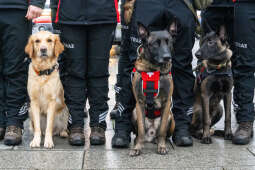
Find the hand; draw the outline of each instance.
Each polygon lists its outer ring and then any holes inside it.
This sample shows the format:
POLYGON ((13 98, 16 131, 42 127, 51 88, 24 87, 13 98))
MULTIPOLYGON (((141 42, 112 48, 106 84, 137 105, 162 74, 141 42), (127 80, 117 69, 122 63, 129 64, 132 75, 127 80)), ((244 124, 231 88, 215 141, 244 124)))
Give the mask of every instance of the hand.
POLYGON ((31 20, 40 16, 42 12, 42 9, 33 5, 29 5, 26 16, 25 17, 29 20, 31 20))

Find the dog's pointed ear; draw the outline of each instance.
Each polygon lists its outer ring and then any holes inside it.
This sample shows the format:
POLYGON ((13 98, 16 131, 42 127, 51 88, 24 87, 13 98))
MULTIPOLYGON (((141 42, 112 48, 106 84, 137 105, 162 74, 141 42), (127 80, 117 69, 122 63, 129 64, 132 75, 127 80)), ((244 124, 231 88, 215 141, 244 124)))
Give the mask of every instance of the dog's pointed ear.
POLYGON ((57 58, 64 50, 64 47, 60 40, 59 36, 57 35, 55 35, 55 40, 54 53, 57 58))
POLYGON ((177 20, 175 17, 171 23, 170 21, 168 28, 168 32, 172 35, 170 36, 176 37, 177 36, 178 26, 177 20))
POLYGON ((25 48, 25 53, 29 55, 30 58, 34 57, 33 56, 34 51, 33 46, 33 35, 31 35, 25 48))
POLYGON ((137 21, 138 34, 142 41, 145 41, 148 37, 150 33, 149 32, 147 28, 148 27, 145 27, 142 23, 138 22, 137 21))
POLYGON ((227 39, 226 27, 223 25, 221 25, 219 29, 218 35, 219 33, 219 39, 220 37, 221 41, 225 42, 227 39))

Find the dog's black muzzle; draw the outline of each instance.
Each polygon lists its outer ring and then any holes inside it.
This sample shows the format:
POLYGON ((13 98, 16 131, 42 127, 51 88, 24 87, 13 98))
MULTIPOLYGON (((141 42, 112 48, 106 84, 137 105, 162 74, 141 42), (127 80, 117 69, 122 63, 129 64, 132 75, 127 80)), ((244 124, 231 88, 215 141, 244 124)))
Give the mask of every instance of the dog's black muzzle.
POLYGON ((170 50, 168 46, 164 46, 166 47, 162 47, 159 51, 159 54, 156 59, 156 60, 159 64, 163 64, 171 61, 172 57, 170 50))

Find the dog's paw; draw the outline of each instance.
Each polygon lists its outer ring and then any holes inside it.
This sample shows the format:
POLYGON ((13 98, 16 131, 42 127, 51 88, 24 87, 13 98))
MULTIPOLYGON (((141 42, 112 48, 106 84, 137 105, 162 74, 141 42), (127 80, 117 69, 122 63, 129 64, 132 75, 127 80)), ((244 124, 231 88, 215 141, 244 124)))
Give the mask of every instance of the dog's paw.
POLYGON ((141 149, 132 149, 129 154, 131 157, 138 156, 141 154, 141 149))
POLYGON ((233 135, 231 131, 230 133, 225 133, 224 138, 224 140, 232 140, 233 135))
POLYGON ((40 147, 41 140, 40 137, 34 137, 32 141, 30 143, 30 147, 32 148, 36 148, 40 147))
POLYGON ((67 138, 68 137, 68 133, 67 130, 64 130, 60 132, 60 137, 67 138))
POLYGON ((211 144, 212 142, 212 141, 211 137, 204 137, 201 139, 201 143, 204 144, 211 144))
POLYGON ((52 149, 54 146, 54 144, 52 138, 48 137, 45 137, 44 146, 44 148, 52 149))
POLYGON ((166 155, 168 153, 168 149, 165 147, 160 146, 159 148, 158 146, 158 154, 162 155, 166 155))

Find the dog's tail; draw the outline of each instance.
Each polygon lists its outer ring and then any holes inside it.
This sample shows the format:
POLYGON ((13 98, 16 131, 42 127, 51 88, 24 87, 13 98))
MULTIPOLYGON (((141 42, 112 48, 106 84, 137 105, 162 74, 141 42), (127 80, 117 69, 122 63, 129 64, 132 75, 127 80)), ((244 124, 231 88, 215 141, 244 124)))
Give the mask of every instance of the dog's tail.
POLYGON ((58 135, 62 137, 68 137, 68 132, 69 134, 68 130, 67 126, 68 126, 69 115, 69 111, 66 105, 61 111, 60 113, 56 115, 55 119, 56 127, 54 130, 54 135, 58 135))
POLYGON ((124 7, 124 19, 126 24, 129 24, 131 20, 134 8, 135 2, 135 0, 127 0, 126 3, 125 2, 123 9, 124 7))
POLYGON ((110 51, 110 58, 113 58, 119 55, 120 55, 120 47, 117 45, 113 45, 110 51))

